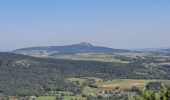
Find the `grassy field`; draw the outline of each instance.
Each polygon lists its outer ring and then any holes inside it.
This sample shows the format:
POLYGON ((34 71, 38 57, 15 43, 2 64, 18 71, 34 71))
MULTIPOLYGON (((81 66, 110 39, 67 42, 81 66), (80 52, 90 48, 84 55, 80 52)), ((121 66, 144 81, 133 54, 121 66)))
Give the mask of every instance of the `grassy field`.
POLYGON ((96 83, 100 83, 103 82, 103 79, 99 78, 91 77, 85 77, 85 79, 94 79, 96 83))
MULTIPOLYGON (((70 100, 74 99, 75 100, 75 99, 80 100, 87 100, 87 99, 81 96, 66 96, 62 97, 63 99, 61 100, 70 100)), ((34 100, 56 100, 56 96, 39 96, 41 97, 36 97, 36 99, 34 100)))
MULTIPOLYGON (((86 77, 84 78, 71 78, 67 79, 74 82, 77 81, 78 81, 82 84, 88 79, 94 79, 96 83, 94 84, 98 85, 99 89, 98 87, 97 89, 101 90, 105 89, 109 89, 117 87, 120 87, 122 89, 128 89, 133 87, 134 86, 139 87, 143 87, 150 82, 157 82, 170 83, 170 80, 159 80, 155 79, 151 80, 153 79, 148 80, 144 80, 128 79, 118 79, 110 80, 103 82, 103 80, 99 78, 90 77, 86 77)), ((89 91, 90 91, 94 92, 95 90, 97 91, 99 91, 94 88, 94 90, 92 89, 89 87, 85 87, 85 93, 89 93, 89 91)))
POLYGON ((108 90, 105 88, 100 88, 102 87, 98 88, 93 88, 86 86, 88 87, 84 87, 83 92, 83 94, 92 95, 94 95, 100 93, 102 91, 108 90))
POLYGON ((79 60, 83 60, 96 61, 107 62, 111 62, 126 63, 130 63, 127 61, 123 61, 119 59, 117 59, 114 57, 118 55, 112 54, 76 54, 74 55, 65 55, 57 56, 56 58, 60 59, 64 59, 79 60))
POLYGON ((112 80, 105 82, 101 84, 100 83, 101 87, 106 88, 113 88, 120 87, 122 89, 128 89, 134 86, 141 87, 143 87, 150 81, 146 80, 137 80, 123 79, 119 79, 115 80, 112 80))
MULTIPOLYGON (((96 94, 98 94, 103 91, 107 90, 111 90, 117 87, 119 87, 121 90, 130 89, 134 86, 138 87, 141 88, 139 87, 144 87, 150 82, 161 82, 166 84, 170 84, 170 80, 142 80, 126 79, 116 79, 107 81, 103 81, 103 80, 99 78, 89 77, 85 77, 83 78, 68 78, 68 80, 73 82, 78 81, 82 84, 79 85, 81 85, 88 79, 93 79, 97 82, 94 84, 98 85, 98 88, 94 88, 87 86, 84 87, 82 93, 83 94, 96 96, 96 94)), ((63 98, 63 100, 69 100, 73 99, 82 100, 87 100, 87 98, 84 98, 80 95, 82 94, 75 96, 70 96, 71 92, 61 91, 57 91, 61 94, 62 93, 66 94, 63 98)), ((37 97, 36 100, 55 100, 56 97, 54 96, 39 96, 41 97, 37 97)), ((133 93, 129 93, 132 95, 129 97, 133 98, 133 93)))
POLYGON ((54 96, 41 96, 39 97, 38 97, 34 100, 56 100, 56 97, 54 96))
POLYGON ((107 82, 96 83, 98 86, 98 88, 85 87, 83 91, 84 94, 96 94, 101 92, 102 91, 113 89, 117 87, 118 87, 123 90, 127 89, 131 89, 134 85, 135 86, 139 88, 145 87, 149 82, 160 82, 168 84, 170 84, 170 80, 141 80, 125 79, 114 79, 116 80, 105 81, 107 82))
POLYGON ((116 80, 112 80, 104 82, 100 84, 97 84, 104 88, 111 88, 120 87, 122 89, 129 89, 133 87, 133 86, 140 87, 138 88, 143 87, 146 85, 150 82, 166 82, 170 83, 170 80, 140 80, 126 79, 114 79, 116 80))
POLYGON ((123 55, 127 57, 136 58, 137 55, 139 57, 152 56, 152 53, 138 53, 130 52, 128 53, 118 53, 118 55, 123 55))
POLYGON ((79 81, 81 85, 88 79, 94 79, 96 83, 100 83, 104 81, 100 78, 90 77, 85 77, 83 78, 70 78, 66 79, 70 81, 73 82, 79 81))
POLYGON ((79 81, 81 85, 87 80, 84 78, 69 78, 66 80, 72 81, 70 82, 74 82, 79 81))
POLYGON ((64 96, 64 99, 62 100, 73 100, 71 99, 76 100, 74 99, 81 100, 87 100, 87 99, 80 96, 64 96))
MULTIPOLYGON (((74 99, 75 100, 75 99, 80 100, 85 100, 87 99, 80 96, 65 96, 64 95, 63 100, 70 100, 74 99)), ((54 96, 41 96, 39 97, 38 97, 34 100, 56 100, 56 97, 54 96)))

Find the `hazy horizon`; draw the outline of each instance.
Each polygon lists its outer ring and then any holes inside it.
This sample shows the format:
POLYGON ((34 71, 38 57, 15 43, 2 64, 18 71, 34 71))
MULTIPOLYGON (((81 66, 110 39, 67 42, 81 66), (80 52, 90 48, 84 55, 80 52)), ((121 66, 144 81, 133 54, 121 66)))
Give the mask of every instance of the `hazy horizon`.
MULTIPOLYGON (((148 47, 144 48, 146 47, 140 48, 117 48, 103 45, 97 45, 90 43, 91 44, 94 46, 104 47, 116 49, 121 49, 134 50, 141 51, 142 50, 146 51, 144 50, 153 50, 166 49, 170 49, 170 47, 150 47, 146 48, 148 47)), ((72 45, 76 45, 82 43, 82 42, 78 43, 67 44, 59 45, 43 45, 29 46, 22 47, 11 49, 7 49, 5 50, 1 49, 0 52, 12 52, 14 50, 26 48, 37 47, 42 47, 55 46, 63 46, 72 45)), ((88 43, 90 42, 85 42, 88 43)))
POLYGON ((27 47, 44 46, 55 46, 75 44, 83 42, 87 42, 99 46, 103 46, 107 47, 124 49, 141 48, 149 48, 170 47, 170 8, 170 0, 159 1, 161 0, 142 0, 138 1, 134 0, 106 0, 108 1, 100 0, 86 0, 82 1, 78 0, 62 0, 64 1, 50 0, 51 1, 43 0, 6 0, 4 1, 0 1, 0 47, 1 45, 0 51, 10 51, 16 49, 27 47))

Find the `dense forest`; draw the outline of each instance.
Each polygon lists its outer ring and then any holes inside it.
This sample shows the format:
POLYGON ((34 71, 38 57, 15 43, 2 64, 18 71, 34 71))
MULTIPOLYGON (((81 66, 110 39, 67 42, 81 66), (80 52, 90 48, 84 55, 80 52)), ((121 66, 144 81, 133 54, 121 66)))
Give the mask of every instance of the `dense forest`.
POLYGON ((66 78, 81 77, 96 77, 104 79, 102 80, 117 79, 153 79, 151 78, 158 79, 170 79, 170 68, 168 65, 164 66, 161 66, 152 70, 152 67, 148 68, 151 70, 147 70, 149 69, 142 64, 145 62, 139 63, 135 62, 126 64, 120 63, 112 63, 92 61, 81 61, 67 60, 63 60, 48 58, 39 58, 21 55, 17 54, 9 53, 0 53, 0 93, 2 93, 8 95, 38 95, 44 92, 52 90, 58 90, 58 91, 62 90, 71 91, 75 93, 79 92, 80 89, 81 91, 81 87, 78 87, 70 82, 66 80, 66 78), (160 72, 165 72, 163 73, 160 72))

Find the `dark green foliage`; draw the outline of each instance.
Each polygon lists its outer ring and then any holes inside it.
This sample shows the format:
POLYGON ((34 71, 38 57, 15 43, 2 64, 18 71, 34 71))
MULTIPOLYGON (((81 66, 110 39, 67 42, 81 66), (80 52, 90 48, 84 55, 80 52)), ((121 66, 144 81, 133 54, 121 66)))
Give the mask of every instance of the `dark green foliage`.
POLYGON ((165 86, 164 85, 162 82, 152 82, 148 83, 145 87, 146 88, 140 88, 138 92, 136 92, 136 95, 134 97, 135 100, 170 100, 170 88, 165 86))
POLYGON ((87 79, 83 84, 83 86, 90 86, 94 85, 95 81, 94 79, 87 79))
POLYGON ((156 91, 154 90, 142 89, 140 90, 140 94, 135 96, 134 99, 137 100, 170 100, 170 88, 166 89, 167 88, 163 88, 161 89, 156 91))
POLYGON ((163 86, 161 83, 161 82, 151 82, 147 84, 146 87, 148 90, 159 90, 164 87, 163 86))
POLYGON ((96 97, 89 96, 88 95, 87 100, 128 100, 128 95, 126 94, 122 94, 118 95, 113 95, 108 97, 104 97, 100 96, 96 97))
MULTIPOLYGON (((126 79, 124 78, 135 79, 142 79, 157 78, 168 79, 170 74, 170 67, 166 67, 166 71, 163 66, 161 70, 165 70, 167 73, 167 75, 158 75, 154 76, 147 73, 147 68, 141 64, 135 63, 124 64, 122 63, 108 63, 104 62, 86 61, 61 60, 45 58, 38 58, 20 55, 16 54, 8 53, 0 53, 0 92, 9 95, 17 95, 21 96, 30 95, 39 95, 47 91, 55 91, 53 90, 62 91, 70 91, 74 93, 75 94, 81 93, 82 89, 82 87, 74 84, 70 82, 66 81, 66 78, 79 77, 97 77, 106 80, 117 78, 121 78, 126 79), (141 70, 145 70, 147 74, 138 74, 137 72, 141 70)), ((88 82, 92 82, 94 81, 90 81, 88 82)))

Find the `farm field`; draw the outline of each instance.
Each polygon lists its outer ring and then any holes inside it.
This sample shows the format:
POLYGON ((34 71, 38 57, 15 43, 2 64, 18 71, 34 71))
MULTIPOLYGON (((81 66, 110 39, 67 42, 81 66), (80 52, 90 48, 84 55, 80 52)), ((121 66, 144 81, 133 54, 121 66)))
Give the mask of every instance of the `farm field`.
MULTIPOLYGON (((74 99, 83 100, 87 100, 87 99, 80 96, 64 96, 62 100, 73 100, 71 99, 76 100, 74 99)), ((36 97, 36 99, 34 100, 56 100, 56 96, 39 96, 41 97, 36 97)))
POLYGON ((56 97, 54 96, 39 96, 41 97, 36 97, 36 99, 34 100, 56 100, 56 97))
MULTIPOLYGON (((98 86, 97 88, 93 88, 88 86, 85 86, 83 90, 83 94, 92 94, 92 95, 100 93, 102 91, 103 91, 116 88, 117 87, 118 87, 122 90, 132 89, 130 88, 134 87, 143 88, 149 83, 152 82, 159 82, 163 83, 170 84, 170 80, 162 80, 156 79, 150 80, 152 79, 148 80, 144 80, 128 79, 116 79, 103 82, 103 80, 98 78, 90 78, 89 76, 89 79, 96 79, 96 83, 93 83, 97 86, 98 86)), ((73 79, 69 78, 71 79, 69 80, 80 81, 80 83, 81 83, 83 79, 84 83, 87 78, 71 78, 73 79)))
POLYGON ((75 54, 73 55, 59 55, 53 56, 53 58, 62 59, 67 59, 76 60, 80 60, 95 61, 108 62, 112 62, 125 63, 129 63, 129 61, 125 61, 118 59, 114 58, 118 55, 116 54, 75 54))
POLYGON ((133 86, 140 87, 138 88, 143 87, 146 85, 150 82, 169 82, 170 84, 170 80, 154 80, 156 79, 150 80, 141 80, 127 79, 117 79, 113 80, 107 81, 98 85, 102 86, 100 87, 107 88, 111 88, 120 87, 122 89, 129 89, 133 87, 133 86))
MULTIPOLYGON (((129 97, 130 100, 133 100, 134 95, 135 97, 135 92, 126 92, 126 90, 130 90, 131 88, 135 86, 135 87, 140 88, 144 88, 148 83, 153 82, 159 82, 167 84, 170 84, 170 80, 159 80, 155 79, 151 80, 143 80, 127 79, 116 79, 105 81, 103 81, 103 80, 99 78, 89 77, 86 77, 82 78, 70 78, 66 79, 73 82, 73 83, 77 81, 81 82, 80 83, 83 87, 83 88, 82 94, 73 96, 71 92, 61 91, 57 92, 61 94, 62 93, 66 95, 62 96, 63 99, 61 100, 76 100, 74 99, 81 100, 87 100, 87 97, 82 97, 82 95, 83 94, 86 95, 91 95, 95 97, 97 97, 97 94, 99 94, 103 91, 113 90, 118 87, 119 87, 122 92, 121 93, 121 94, 125 94, 126 93, 130 94, 129 97), (95 81, 94 85, 95 85, 99 86, 96 88, 88 86, 83 86, 83 85, 83 83, 84 83, 89 79, 94 79, 95 81)), ((56 100, 56 96, 39 96, 41 97, 38 97, 34 100, 56 100)))

